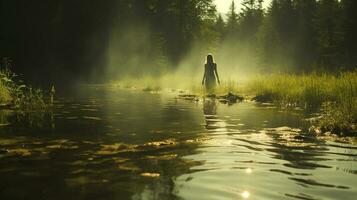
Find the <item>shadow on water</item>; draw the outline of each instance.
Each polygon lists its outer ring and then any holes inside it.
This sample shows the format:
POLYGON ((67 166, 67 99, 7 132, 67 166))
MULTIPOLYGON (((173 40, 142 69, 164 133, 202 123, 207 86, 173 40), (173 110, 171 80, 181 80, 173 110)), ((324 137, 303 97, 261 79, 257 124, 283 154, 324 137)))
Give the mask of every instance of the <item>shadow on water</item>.
POLYGON ((191 102, 175 99, 175 94, 151 94, 133 90, 87 88, 74 96, 59 98, 52 112, 19 114, 9 111, 0 111, 0 146, 0 170, 0 199, 288 199, 353 199, 357 194, 355 182, 357 150, 355 145, 322 140, 304 132, 304 126, 298 113, 282 112, 275 108, 245 102, 228 106, 209 98, 199 102, 191 102))

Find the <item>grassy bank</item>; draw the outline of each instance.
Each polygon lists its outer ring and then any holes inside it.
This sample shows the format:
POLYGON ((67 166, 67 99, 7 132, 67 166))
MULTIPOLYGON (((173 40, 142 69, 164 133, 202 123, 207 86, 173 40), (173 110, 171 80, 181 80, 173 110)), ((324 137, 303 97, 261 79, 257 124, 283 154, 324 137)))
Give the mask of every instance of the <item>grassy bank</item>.
POLYGON ((300 107, 306 110, 320 111, 321 115, 316 124, 317 128, 323 132, 331 132, 339 134, 343 133, 356 134, 357 110, 357 71, 352 72, 344 72, 337 75, 323 74, 295 75, 279 74, 264 76, 258 76, 248 82, 245 89, 247 93, 254 94, 257 101, 266 102, 272 102, 282 107, 300 107))
POLYGON ((44 92, 40 89, 35 89, 30 86, 24 84, 22 80, 18 78, 18 76, 10 70, 12 65, 10 60, 5 58, 1 60, 0 67, 0 109, 4 108, 25 111, 43 110, 47 108, 49 104, 45 102, 44 92))
MULTIPOLYGON (((224 80, 211 92, 218 96, 222 95, 226 95, 231 92, 239 96, 243 96, 247 99, 252 99, 259 102, 273 103, 282 108, 293 109, 299 108, 308 112, 306 113, 317 113, 320 115, 312 120, 317 132, 330 132, 338 134, 349 134, 356 135, 357 111, 357 71, 353 72, 345 72, 338 74, 320 74, 314 73, 302 75, 282 74, 262 75, 250 76, 248 80, 243 82, 238 82, 235 80, 224 80)), ((166 76, 155 78, 130 79, 122 81, 119 85, 126 87, 134 86, 140 88, 144 91, 159 91, 163 89, 170 88, 192 95, 202 97, 209 94, 201 84, 201 77, 190 77, 190 78, 172 75, 166 75, 166 76)))

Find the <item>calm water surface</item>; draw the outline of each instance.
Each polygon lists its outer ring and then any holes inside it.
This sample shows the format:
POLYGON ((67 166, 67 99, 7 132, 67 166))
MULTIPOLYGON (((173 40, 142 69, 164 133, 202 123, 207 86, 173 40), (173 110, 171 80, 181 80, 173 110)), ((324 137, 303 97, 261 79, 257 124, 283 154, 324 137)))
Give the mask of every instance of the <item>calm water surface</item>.
POLYGON ((157 94, 146 93, 138 90, 126 90, 102 88, 88 88, 66 98, 59 98, 52 112, 40 114, 32 113, 21 115, 5 111, 0 113, 0 199, 106 199, 260 199, 274 200, 279 199, 332 199, 355 200, 357 196, 357 145, 328 141, 320 139, 305 133, 302 118, 298 113, 282 112, 276 109, 245 102, 229 106, 210 99, 197 102, 187 101, 175 98, 176 94, 169 93, 157 94))

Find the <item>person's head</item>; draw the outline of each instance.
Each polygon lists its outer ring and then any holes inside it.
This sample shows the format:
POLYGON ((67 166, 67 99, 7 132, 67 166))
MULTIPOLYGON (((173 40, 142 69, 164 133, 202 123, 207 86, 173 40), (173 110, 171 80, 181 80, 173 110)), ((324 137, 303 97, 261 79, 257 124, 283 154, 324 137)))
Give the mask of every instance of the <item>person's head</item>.
POLYGON ((211 64, 213 63, 213 56, 210 54, 207 55, 207 59, 206 63, 211 64))

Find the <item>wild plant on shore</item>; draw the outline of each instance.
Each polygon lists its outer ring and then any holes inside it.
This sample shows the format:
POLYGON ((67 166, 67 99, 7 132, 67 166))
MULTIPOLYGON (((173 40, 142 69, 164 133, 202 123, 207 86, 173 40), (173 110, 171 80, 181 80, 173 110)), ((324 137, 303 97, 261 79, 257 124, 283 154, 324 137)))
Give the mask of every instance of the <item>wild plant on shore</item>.
POLYGON ((3 58, 1 62, 0 69, 0 102, 3 106, 10 107, 14 109, 23 111, 32 110, 42 110, 47 107, 47 103, 45 103, 44 92, 40 89, 34 89, 30 86, 25 85, 22 80, 18 79, 17 75, 11 71, 12 65, 12 61, 7 58, 3 58))
POLYGON ((319 120, 319 126, 324 128, 328 131, 340 132, 346 130, 354 132, 356 131, 357 116, 357 71, 351 72, 343 72, 337 75, 327 74, 318 74, 314 73, 306 75, 277 74, 265 76, 258 76, 250 81, 247 85, 246 90, 251 93, 253 93, 263 101, 268 101, 273 102, 281 106, 297 106, 309 110, 318 110, 322 108, 322 116, 324 117, 319 120))

